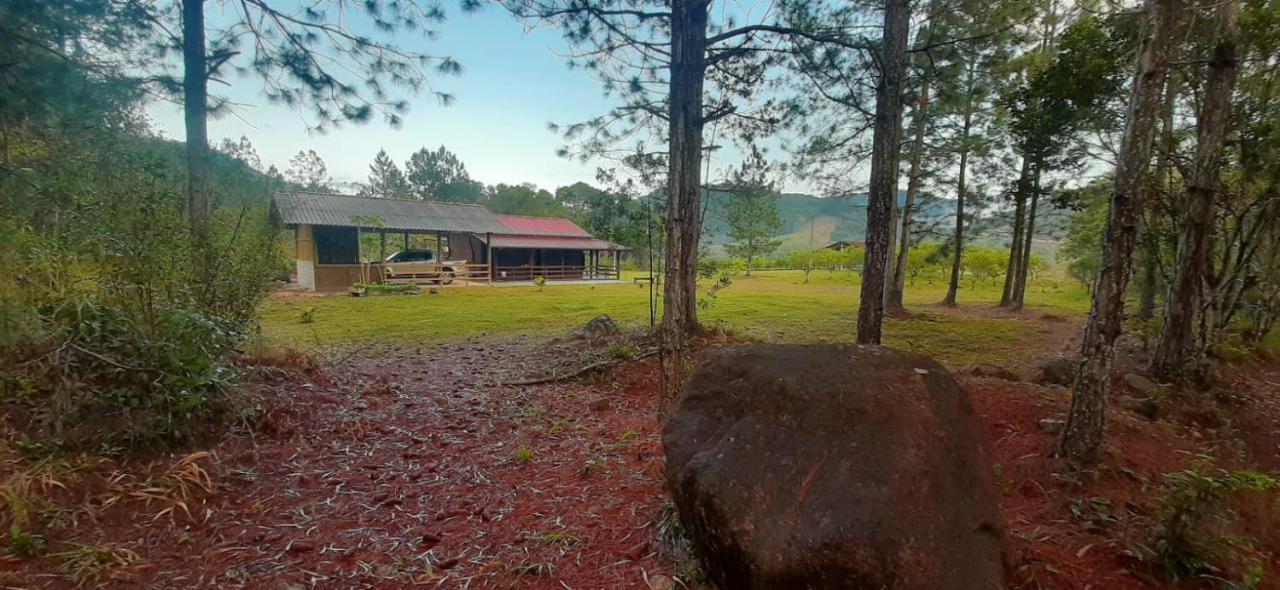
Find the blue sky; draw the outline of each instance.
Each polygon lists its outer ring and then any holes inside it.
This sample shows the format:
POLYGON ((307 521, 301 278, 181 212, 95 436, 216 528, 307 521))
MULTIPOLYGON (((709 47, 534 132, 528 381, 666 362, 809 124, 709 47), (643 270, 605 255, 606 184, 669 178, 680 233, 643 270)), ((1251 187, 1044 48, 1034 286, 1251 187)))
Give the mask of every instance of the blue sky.
MULTIPOLYGON (((563 142, 547 128, 548 122, 575 122, 607 111, 613 102, 603 96, 602 87, 584 72, 569 70, 564 59, 553 53, 552 45, 562 44, 557 31, 548 29, 525 33, 523 25, 501 10, 491 7, 471 16, 453 11, 444 23, 434 28, 441 34, 434 40, 401 40, 404 45, 439 55, 451 55, 464 66, 462 76, 432 78, 433 88, 455 95, 457 102, 445 108, 430 95, 406 96, 411 105, 402 126, 393 129, 378 118, 363 125, 347 124, 322 135, 307 132, 305 113, 267 103, 257 79, 231 76, 231 89, 212 84, 211 91, 225 93, 237 102, 248 105, 237 110, 237 114, 210 121, 210 141, 248 136, 265 162, 283 169, 298 150, 313 149, 324 159, 332 176, 339 181, 363 181, 376 152, 383 147, 400 164, 422 145, 434 149, 443 144, 462 158, 474 178, 489 184, 531 182, 548 189, 580 180, 593 181, 597 164, 564 159, 554 153, 563 142)), ((164 136, 180 140, 184 137, 181 110, 175 105, 157 102, 147 110, 164 136)), ((214 23, 218 5, 211 2, 207 19, 214 23)))
MULTIPOLYGON (((412 104, 401 128, 393 128, 376 119, 364 125, 347 124, 322 135, 308 132, 304 113, 267 103, 255 78, 230 77, 231 87, 212 84, 211 91, 221 92, 245 106, 238 109, 237 114, 210 121, 209 132, 213 144, 224 138, 249 137, 264 161, 284 170, 289 159, 301 149, 313 149, 323 158, 336 181, 364 181, 376 152, 383 147, 401 165, 417 148, 444 145, 462 157, 473 177, 488 184, 531 182, 549 190, 581 180, 594 182, 596 168, 605 163, 571 160, 555 155, 563 141, 546 127, 549 122, 572 123, 606 112, 614 102, 603 95, 602 86, 585 72, 569 70, 565 59, 554 51, 565 47, 557 29, 549 28, 530 31, 504 11, 491 6, 477 14, 450 13, 444 23, 434 27, 440 34, 435 40, 401 39, 400 44, 439 55, 451 55, 464 66, 462 76, 432 79, 433 87, 456 96, 456 103, 444 108, 431 95, 407 96, 412 104)), ((173 104, 156 103, 148 111, 162 134, 175 140, 184 138, 181 110, 173 104)), ((210 2, 207 17, 211 24, 219 19, 220 4, 210 2)), ((712 170, 720 170, 733 162, 713 161, 712 170)))

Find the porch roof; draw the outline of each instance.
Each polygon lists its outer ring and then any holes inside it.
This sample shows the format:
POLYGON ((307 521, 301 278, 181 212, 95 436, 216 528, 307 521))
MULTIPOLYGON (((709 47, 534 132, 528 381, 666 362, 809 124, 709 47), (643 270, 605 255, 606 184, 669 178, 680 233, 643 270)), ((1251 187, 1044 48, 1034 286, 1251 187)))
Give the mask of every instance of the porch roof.
POLYGON ((285 224, 292 225, 305 224, 327 226, 372 228, 399 231, 486 233, 507 233, 511 231, 501 220, 482 205, 367 197, 315 192, 276 192, 274 202, 285 224))
POLYGON ((491 243, 493 248, 511 248, 561 250, 588 250, 611 251, 627 251, 626 247, 604 240, 589 236, 536 236, 492 235, 491 243))

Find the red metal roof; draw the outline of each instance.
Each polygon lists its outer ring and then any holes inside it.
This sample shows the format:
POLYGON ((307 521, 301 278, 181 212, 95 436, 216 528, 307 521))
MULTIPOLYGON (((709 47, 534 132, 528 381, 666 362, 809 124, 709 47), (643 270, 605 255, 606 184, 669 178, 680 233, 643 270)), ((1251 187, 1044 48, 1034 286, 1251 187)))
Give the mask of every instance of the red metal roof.
POLYGON ((526 236, 539 236, 592 237, 589 233, 568 219, 562 218, 544 217, 517 215, 496 215, 500 222, 511 230, 508 234, 526 236))
MULTIPOLYGON (((518 248, 564 250, 589 250, 626 251, 626 247, 595 237, 569 219, 562 218, 516 215, 497 215, 498 220, 509 230, 504 233, 492 232, 492 247, 499 248, 518 248)), ((477 235, 483 241, 486 236, 477 235)))
POLYGON ((584 237, 560 236, 526 236, 492 235, 492 244, 493 248, 515 248, 565 250, 626 250, 627 248, 607 241, 588 236, 584 237))

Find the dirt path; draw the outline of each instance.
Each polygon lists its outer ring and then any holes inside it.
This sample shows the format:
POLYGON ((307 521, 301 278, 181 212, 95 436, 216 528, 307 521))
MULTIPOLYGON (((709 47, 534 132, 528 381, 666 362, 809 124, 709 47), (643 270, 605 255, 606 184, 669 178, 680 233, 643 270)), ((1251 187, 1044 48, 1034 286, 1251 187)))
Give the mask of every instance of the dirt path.
MULTIPOLYGON (((661 571, 651 542, 666 498, 661 482, 663 461, 644 366, 635 367, 604 384, 503 387, 500 383, 580 356, 581 343, 552 346, 525 343, 457 345, 431 350, 404 350, 349 365, 326 381, 261 385, 263 395, 276 403, 265 424, 276 436, 233 435, 213 449, 218 461, 205 463, 217 491, 176 509, 160 500, 144 508, 134 501, 95 514, 96 523, 49 536, 68 543, 124 547, 138 555, 132 564, 111 569, 106 586, 165 588, 398 588, 416 584, 446 588, 591 588, 644 587, 646 578, 661 571)), ((51 558, 13 564, 21 569, 0 575, 0 582, 35 587, 71 587, 51 558)))

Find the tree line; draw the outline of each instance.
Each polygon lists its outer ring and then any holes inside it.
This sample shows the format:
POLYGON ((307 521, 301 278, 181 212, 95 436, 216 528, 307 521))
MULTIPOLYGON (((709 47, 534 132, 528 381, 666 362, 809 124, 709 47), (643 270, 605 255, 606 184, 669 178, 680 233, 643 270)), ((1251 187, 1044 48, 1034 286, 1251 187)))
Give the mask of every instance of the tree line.
POLYGON ((1204 370, 1216 340, 1240 318, 1252 334, 1275 326, 1276 193, 1270 172, 1261 168, 1275 146, 1274 67, 1276 6, 1260 1, 1147 0, 1134 10, 1098 9, 1075 2, 886 1, 878 4, 777 3, 776 10, 744 16, 711 0, 676 0, 666 3, 514 0, 503 3, 523 20, 558 25, 572 48, 572 62, 593 72, 623 104, 606 114, 568 127, 564 136, 582 153, 609 154, 625 144, 635 152, 628 165, 658 169, 646 177, 666 184, 666 240, 663 330, 667 386, 680 382, 682 341, 697 328, 696 277, 701 221, 707 136, 746 144, 791 133, 798 167, 841 195, 860 190, 852 176, 866 174, 870 200, 856 342, 879 344, 885 308, 902 305, 903 282, 911 266, 914 201, 928 185, 948 187, 956 199, 950 289, 943 303, 955 304, 972 209, 994 207, 1006 212, 1012 229, 1005 265, 1001 306, 1022 309, 1040 217, 1047 206, 1093 209, 1073 230, 1096 230, 1094 246, 1076 253, 1074 269, 1092 286, 1093 302, 1074 385, 1071 412, 1057 451, 1070 459, 1092 460, 1101 446, 1115 340, 1124 328, 1133 255, 1141 248, 1142 282, 1137 317, 1152 317, 1163 307, 1151 371, 1159 377, 1182 383, 1204 370), (907 161, 907 205, 899 212, 897 198, 903 160, 907 161))

